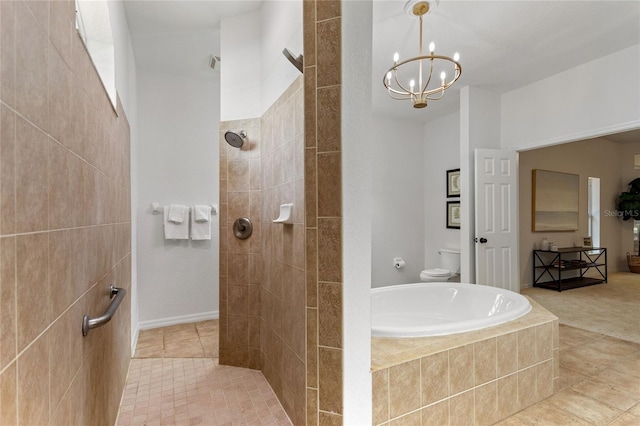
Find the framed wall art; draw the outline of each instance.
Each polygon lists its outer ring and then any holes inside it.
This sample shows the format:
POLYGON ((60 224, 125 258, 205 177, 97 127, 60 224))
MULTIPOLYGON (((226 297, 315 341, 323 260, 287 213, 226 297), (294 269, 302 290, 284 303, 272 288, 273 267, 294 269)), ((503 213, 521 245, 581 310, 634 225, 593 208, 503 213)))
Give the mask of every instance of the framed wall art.
POLYGON ((447 223, 446 227, 450 229, 460 229, 461 218, 460 201, 447 201, 447 213, 446 215, 447 219, 447 223))
POLYGON ((579 175, 566 173, 534 169, 532 173, 532 232, 549 231, 578 231, 579 187, 579 175))
POLYGON ((447 197, 460 197, 460 168, 456 169, 448 170, 446 171, 447 183, 447 197))

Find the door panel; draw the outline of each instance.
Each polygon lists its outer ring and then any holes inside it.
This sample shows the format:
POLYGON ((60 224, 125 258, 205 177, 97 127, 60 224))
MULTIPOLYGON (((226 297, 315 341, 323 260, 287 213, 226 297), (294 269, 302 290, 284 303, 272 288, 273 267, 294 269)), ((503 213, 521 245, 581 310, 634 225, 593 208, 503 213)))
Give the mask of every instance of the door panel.
POLYGON ((476 283, 503 288, 518 292, 520 287, 518 277, 517 252, 518 248, 517 221, 517 173, 516 152, 505 150, 483 149, 475 149, 475 182, 476 204, 475 208, 476 252, 476 283))

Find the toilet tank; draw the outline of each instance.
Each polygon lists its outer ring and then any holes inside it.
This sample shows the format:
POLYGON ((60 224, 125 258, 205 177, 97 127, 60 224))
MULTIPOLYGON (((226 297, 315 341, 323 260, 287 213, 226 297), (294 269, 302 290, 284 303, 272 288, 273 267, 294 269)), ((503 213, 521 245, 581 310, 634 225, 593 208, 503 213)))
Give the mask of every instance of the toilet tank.
POLYGON ((439 249, 440 259, 440 267, 456 273, 460 273, 460 250, 456 249, 439 249))

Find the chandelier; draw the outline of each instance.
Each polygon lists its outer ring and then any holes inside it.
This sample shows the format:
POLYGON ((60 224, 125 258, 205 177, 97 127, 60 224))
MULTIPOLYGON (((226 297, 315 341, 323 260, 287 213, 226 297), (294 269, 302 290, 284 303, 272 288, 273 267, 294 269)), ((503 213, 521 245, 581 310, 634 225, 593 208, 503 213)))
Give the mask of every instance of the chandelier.
POLYGON ((438 0, 409 0, 405 6, 405 13, 419 17, 420 35, 418 56, 399 62, 399 53, 395 53, 393 58, 394 64, 385 74, 383 83, 392 99, 412 101, 414 108, 425 108, 428 101, 441 99, 444 93, 461 75, 461 67, 459 63, 459 56, 457 52, 451 57, 435 54, 435 46, 432 41, 429 46, 429 54, 423 55, 423 33, 422 29, 423 17, 435 8, 438 0), (439 72, 440 80, 431 77, 439 72), (447 70, 452 77, 447 80, 447 70))

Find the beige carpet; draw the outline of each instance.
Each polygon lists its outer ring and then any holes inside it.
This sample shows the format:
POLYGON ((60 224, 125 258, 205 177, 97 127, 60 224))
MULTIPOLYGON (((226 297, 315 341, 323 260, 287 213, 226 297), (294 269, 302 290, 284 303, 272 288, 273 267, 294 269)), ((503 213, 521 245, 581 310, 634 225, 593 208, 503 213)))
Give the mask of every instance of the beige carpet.
POLYGON ((630 341, 640 343, 640 274, 623 272, 609 274, 607 283, 563 291, 559 292, 540 288, 528 288, 522 290, 522 294, 531 297, 557 316, 560 323, 630 341))

